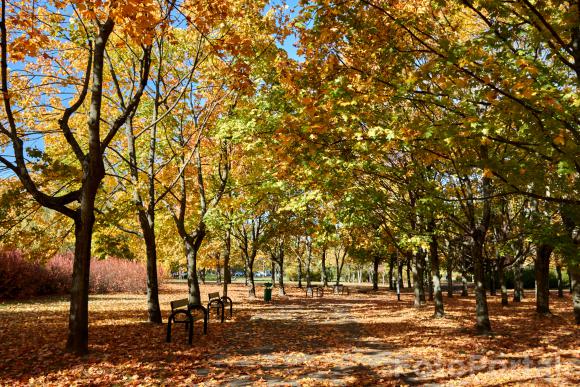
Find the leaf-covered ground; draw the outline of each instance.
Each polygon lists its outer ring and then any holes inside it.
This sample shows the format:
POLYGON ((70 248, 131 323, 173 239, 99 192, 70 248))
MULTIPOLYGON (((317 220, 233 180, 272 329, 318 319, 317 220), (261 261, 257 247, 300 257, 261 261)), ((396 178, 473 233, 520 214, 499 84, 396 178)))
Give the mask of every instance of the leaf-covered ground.
MULTIPOLYGON (((578 385, 580 381, 580 331, 572 322, 570 297, 551 299, 552 317, 537 317, 534 312, 534 300, 530 297, 520 304, 501 307, 498 297, 490 297, 491 320, 495 332, 494 336, 476 336, 473 330, 474 297, 445 299, 447 317, 433 320, 431 304, 419 310, 412 308, 412 294, 406 293, 398 303, 393 292, 354 292, 347 296, 325 293, 323 298, 305 298, 303 290, 290 288, 288 298, 280 298, 274 289, 274 299, 269 305, 260 300, 248 301, 244 285, 234 284, 229 292, 234 300, 234 317, 222 324, 213 315, 207 336, 201 335, 201 324, 196 322, 194 345, 188 346, 182 325, 176 328, 173 343, 165 343, 166 325, 157 326, 146 323, 145 296, 140 294, 92 295, 90 305, 90 355, 80 359, 64 352, 66 334, 68 303, 63 297, 0 304, 0 385, 111 385, 191 385, 201 383, 208 385, 409 385, 439 383, 454 385, 578 385)), ((161 296, 164 319, 169 315, 169 301, 186 296, 186 284, 167 284, 161 296)), ((201 286, 204 295, 219 288, 214 285, 201 286)))

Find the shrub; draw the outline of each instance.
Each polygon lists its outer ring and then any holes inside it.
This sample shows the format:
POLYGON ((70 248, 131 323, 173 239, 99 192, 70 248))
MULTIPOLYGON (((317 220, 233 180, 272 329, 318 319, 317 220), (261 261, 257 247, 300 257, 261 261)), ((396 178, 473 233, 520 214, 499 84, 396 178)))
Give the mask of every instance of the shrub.
MULTIPOLYGON (((0 252, 0 299, 12 299, 54 294, 64 294, 70 291, 72 275, 73 259, 73 253, 56 255, 44 265, 40 263, 26 260, 18 250, 8 252, 0 252)), ((133 292, 145 292, 147 278, 145 265, 139 262, 123 260, 116 258, 110 258, 103 260, 92 259, 89 289, 90 293, 133 292)), ((158 272, 160 281, 163 277, 163 271, 158 272)))
POLYGON ((7 299, 29 297, 40 293, 43 285, 47 279, 46 273, 42 265, 26 260, 19 251, 10 251, 6 252, 0 252, 0 299, 7 299))

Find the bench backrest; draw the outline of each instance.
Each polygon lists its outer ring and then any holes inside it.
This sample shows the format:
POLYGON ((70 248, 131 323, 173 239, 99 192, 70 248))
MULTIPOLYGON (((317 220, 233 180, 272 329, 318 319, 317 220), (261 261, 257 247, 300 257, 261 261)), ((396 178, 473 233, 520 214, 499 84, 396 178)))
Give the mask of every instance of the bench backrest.
POLYGON ((176 309, 181 307, 188 306, 188 299, 186 298, 182 299, 173 301, 170 302, 172 311, 176 309))
POLYGON ((212 292, 214 293, 209 293, 208 296, 210 301, 214 299, 220 299, 220 297, 219 292, 212 292))

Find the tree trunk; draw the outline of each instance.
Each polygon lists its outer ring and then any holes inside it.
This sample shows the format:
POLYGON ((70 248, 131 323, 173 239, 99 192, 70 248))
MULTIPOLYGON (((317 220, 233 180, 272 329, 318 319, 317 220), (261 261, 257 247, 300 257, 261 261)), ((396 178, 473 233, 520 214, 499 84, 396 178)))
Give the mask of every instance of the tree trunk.
POLYGON ((217 253, 216 254, 216 283, 221 285, 222 281, 221 269, 220 256, 221 255, 219 252, 217 253))
POLYGON ((423 249, 419 249, 419 250, 416 254, 416 260, 417 280, 414 275, 413 279, 414 285, 418 292, 420 304, 424 304, 426 302, 424 277, 425 273, 425 253, 423 249))
POLYGON ((557 281, 558 285, 558 297, 561 298, 563 297, 563 287, 562 274, 561 265, 557 264, 559 265, 556 265, 557 281))
POLYGON ((437 240, 433 234, 430 244, 430 258, 432 277, 433 288, 434 298, 433 296, 435 309, 434 313, 434 317, 444 317, 444 309, 441 286, 440 279, 440 265, 438 251, 438 244, 437 240))
POLYGON ((572 297, 575 320, 576 325, 580 325, 580 267, 572 262, 568 267, 569 279, 571 284, 572 290, 572 297))
POLYGON ((413 286, 411 280, 411 259, 412 258, 408 257, 406 263, 406 270, 407 282, 407 286, 409 289, 413 286))
POLYGON ((81 215, 79 219, 75 219, 75 254, 73 264, 73 269, 71 289, 68 334, 66 349, 78 355, 82 355, 88 353, 88 300, 92 233, 94 222, 94 215, 90 208, 94 208, 94 195, 92 203, 85 203, 84 207, 81 203, 81 215))
POLYGON ((468 295, 467 275, 467 274, 465 270, 466 269, 462 269, 461 275, 462 285, 462 291, 461 296, 463 297, 467 297, 468 295))
POLYGON ((393 272, 394 272, 395 258, 395 254, 392 254, 389 261, 389 275, 388 273, 389 281, 389 290, 394 290, 395 288, 393 272))
POLYGON ((429 258, 427 261, 425 273, 426 274, 425 276, 427 280, 428 292, 428 300, 433 302, 434 298, 434 286, 432 278, 433 278, 434 272, 433 274, 431 268, 433 267, 429 258))
POLYGON ((342 273, 342 265, 340 265, 339 258, 335 256, 336 270, 336 275, 335 284, 338 285, 340 284, 340 281, 342 273))
POLYGON ((514 264, 514 288, 513 301, 516 302, 520 302, 523 298, 523 292, 522 269, 522 265, 519 261, 514 264))
POLYGON ((271 260, 271 282, 273 287, 275 286, 276 282, 276 264, 274 260, 271 260))
POLYGON ((231 282, 230 260, 231 246, 231 228, 227 229, 224 241, 223 260, 223 264, 224 276, 222 292, 224 297, 228 297, 228 286, 231 282))
POLYGON ((373 274, 372 276, 373 290, 379 290, 378 281, 379 272, 378 274, 380 260, 380 256, 378 254, 374 256, 373 265, 373 274))
POLYGON ((397 273, 398 289, 400 293, 400 289, 402 289, 404 285, 403 280, 403 267, 404 263, 401 261, 397 260, 397 273))
POLYGON ((300 259, 298 261, 298 288, 302 288, 302 263, 300 259))
MULTIPOLYGON (((82 163, 83 174, 79 208, 75 212, 75 250, 71 288, 68 334, 66 349, 78 355, 88 354, 88 299, 92 234, 95 219, 94 215, 96 195, 100 184, 105 175, 100 130, 103 84, 104 56, 107 41, 114 27, 113 19, 109 19, 99 26, 99 33, 96 37, 94 46, 91 97, 88 121, 88 152, 82 163)), ((5 51, 2 61, 4 66, 6 62, 5 51)), ((5 39, 5 30, 3 30, 3 42, 5 39)), ((21 152, 14 151, 16 156, 21 152)), ((3 20, 2 27, 6 28, 3 20)), ((2 90, 6 91, 4 85, 2 90)))
POLYGON ((487 333, 491 332, 491 324, 489 318, 487 299, 485 285, 484 259, 483 254, 485 236, 478 230, 473 237, 472 253, 474 269, 475 295, 476 303, 476 328, 479 333, 487 333))
POLYGON ((446 274, 447 282, 447 296, 450 298, 454 297, 453 296, 453 267, 451 259, 448 258, 447 265, 447 276, 446 274))
POLYGON ((252 256, 249 257, 247 265, 248 267, 248 285, 249 287, 248 294, 250 298, 255 298, 256 296, 256 291, 255 287, 254 274, 253 267, 255 259, 255 253, 252 253, 252 256))
POLYGON ((156 239, 154 229, 154 225, 145 211, 139 209, 139 219, 146 247, 147 264, 147 294, 148 316, 148 322, 162 324, 162 319, 159 302, 158 289, 157 256, 156 253, 156 239))
POLYGON ((490 262, 489 266, 490 288, 490 295, 496 295, 496 288, 495 273, 495 269, 494 265, 490 262))
POLYGON ((328 286, 328 281, 326 265, 326 248, 324 248, 322 252, 321 265, 321 280, 323 288, 328 286))
POLYGON ((285 291, 284 282, 284 252, 283 245, 281 244, 279 252, 278 262, 279 268, 279 294, 280 296, 284 296, 286 295, 285 291))
POLYGON ((197 255, 205 234, 205 226, 202 222, 197 228, 193 235, 189 236, 184 239, 185 249, 187 259, 188 281, 188 297, 189 305, 202 305, 201 296, 197 272, 197 255))
POLYGON ((499 284, 501 292, 501 304, 505 306, 506 305, 508 305, 508 294, 506 281, 505 277, 504 258, 501 258, 501 259, 498 263, 497 271, 498 273, 499 284))
POLYGON ((549 305, 549 267, 550 257, 553 250, 552 246, 545 244, 541 244, 537 246, 537 252, 535 266, 535 276, 537 289, 536 296, 536 312, 540 314, 550 314, 549 305))
POLYGON ((415 260, 415 264, 412 268, 413 283, 414 289, 414 306, 419 307, 422 305, 423 301, 421 297, 421 282, 420 277, 422 276, 422 272, 420 264, 419 253, 418 251, 415 255, 416 259, 415 260))

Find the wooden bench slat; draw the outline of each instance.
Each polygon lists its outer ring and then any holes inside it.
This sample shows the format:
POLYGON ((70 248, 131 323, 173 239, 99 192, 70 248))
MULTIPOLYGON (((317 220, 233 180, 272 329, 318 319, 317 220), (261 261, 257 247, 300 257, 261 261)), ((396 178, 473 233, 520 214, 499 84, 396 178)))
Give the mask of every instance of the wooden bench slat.
POLYGON ((212 292, 214 293, 209 293, 208 295, 210 302, 213 299, 220 299, 220 297, 219 292, 212 292))
POLYGON ((177 308, 183 307, 188 305, 188 299, 186 298, 184 299, 183 299, 172 301, 170 303, 172 311, 173 310, 177 308))

